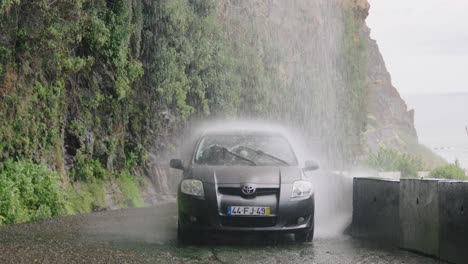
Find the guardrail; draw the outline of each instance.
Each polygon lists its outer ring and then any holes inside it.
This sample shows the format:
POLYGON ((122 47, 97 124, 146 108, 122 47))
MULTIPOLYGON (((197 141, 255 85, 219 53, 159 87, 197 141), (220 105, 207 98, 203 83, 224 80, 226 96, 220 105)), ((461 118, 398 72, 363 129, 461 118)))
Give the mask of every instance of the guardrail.
POLYGON ((452 181, 433 179, 411 179, 391 180, 368 178, 353 178, 353 219, 351 232, 354 237, 372 240, 398 246, 404 249, 421 253, 454 263, 468 263, 468 181, 452 181))

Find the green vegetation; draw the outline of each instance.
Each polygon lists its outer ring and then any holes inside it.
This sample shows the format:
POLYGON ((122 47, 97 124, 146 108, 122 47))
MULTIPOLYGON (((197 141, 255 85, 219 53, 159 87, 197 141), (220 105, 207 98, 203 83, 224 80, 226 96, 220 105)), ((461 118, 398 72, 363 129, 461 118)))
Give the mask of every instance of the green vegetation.
POLYGON ((341 122, 338 132, 343 133, 337 137, 348 141, 347 146, 342 148, 339 152, 342 153, 344 160, 352 160, 362 154, 363 147, 362 136, 366 129, 367 123, 367 111, 368 92, 367 75, 368 53, 366 40, 361 35, 361 31, 364 21, 358 17, 360 15, 348 9, 344 14, 344 33, 342 43, 342 51, 341 57, 344 62, 340 63, 346 85, 343 90, 338 94, 341 98, 338 113, 343 116, 340 118, 341 122))
MULTIPOLYGON (((285 122, 301 127, 308 136, 324 138, 322 144, 330 146, 327 154, 343 164, 351 163, 362 154, 362 133, 366 126, 366 87, 367 48, 361 34, 363 20, 351 9, 343 13, 343 38, 336 48, 338 69, 328 72, 322 61, 310 62, 310 54, 297 63, 286 62, 287 52, 278 45, 268 30, 262 28, 255 15, 226 16, 219 8, 221 1, 207 0, 176 0, 166 1, 118 0, 36 1, 4 0, 0 3, 0 162, 0 175, 6 179, 3 189, 16 184, 16 167, 27 166, 36 170, 51 171, 49 181, 60 181, 60 188, 51 183, 51 197, 24 204, 21 199, 31 190, 20 189, 12 197, 0 188, 1 197, 10 197, 0 213, 2 223, 15 223, 63 214, 83 213, 104 208, 110 197, 120 207, 143 206, 140 196, 142 174, 147 163, 148 151, 158 154, 174 146, 171 136, 193 119, 209 117, 256 117, 285 122), (294 64, 306 64, 313 68, 310 72, 300 71, 288 80, 287 73, 294 64), (334 84, 323 79, 333 75, 345 83, 334 90, 334 84), (334 104, 326 104, 326 98, 332 98, 334 104), (316 124, 324 124, 318 130, 316 124)), ((240 12, 252 12, 251 8, 239 8, 240 12)), ((31 188, 41 188, 33 180, 31 188)), ((30 178, 37 174, 23 174, 30 178)), ((401 163, 400 167, 412 165, 401 163)))
POLYGON ((465 170, 459 166, 460 165, 456 163, 454 164, 450 164, 439 167, 431 171, 429 176, 433 178, 451 179, 458 180, 468 180, 468 176, 466 174, 465 170))
POLYGON ((109 178, 105 180, 99 177, 89 178, 85 181, 76 182, 73 187, 66 189, 64 193, 64 197, 65 201, 64 205, 66 214, 72 215, 75 214, 101 210, 109 206, 106 196, 112 200, 111 203, 121 208, 134 207, 141 207, 144 205, 140 193, 140 188, 144 185, 136 180, 141 177, 132 176, 128 171, 123 171, 115 178, 109 178))
MULTIPOLYGON (((18 223, 29 221, 39 220, 63 214, 70 214, 85 213, 106 208, 106 199, 105 182, 100 176, 89 178, 85 181, 76 182, 72 188, 72 186, 60 188, 58 184, 64 180, 56 173, 41 165, 37 165, 29 161, 16 161, 8 160, 0 165, 0 225, 18 223)), ((121 207, 139 207, 143 206, 139 189, 141 183, 134 182, 136 178, 127 172, 123 172, 117 178, 111 181, 116 183, 116 189, 111 190, 116 193, 114 202, 121 207)), ((93 171, 88 167, 84 167, 83 171, 93 171)))
POLYGON ((16 4, 20 3, 20 0, 1 0, 0 3, 0 15, 4 13, 9 11, 14 4, 16 4))
POLYGON ((10 224, 43 219, 58 215, 62 213, 64 208, 64 203, 58 185, 59 175, 42 166, 36 165, 29 161, 19 161, 15 162, 8 160, 0 165, 0 224, 10 224))
POLYGON ((64 193, 64 197, 66 201, 65 206, 66 210, 66 214, 71 215, 82 213, 86 213, 104 208, 106 208, 106 204, 104 186, 104 182, 101 180, 94 180, 91 182, 81 182, 75 183, 73 187, 69 187, 64 193))
POLYGON ((120 189, 122 193, 122 202, 121 206, 124 207, 141 207, 143 206, 143 202, 141 199, 139 188, 138 184, 135 182, 135 178, 130 174, 127 172, 125 172, 121 174, 117 180, 120 189))
MULTIPOLYGON (((43 164, 60 174, 64 182, 62 191, 66 200, 65 209, 68 214, 87 212, 105 206, 105 182, 116 181, 122 196, 120 206, 141 206, 139 186, 128 172, 133 168, 144 166, 147 148, 153 147, 154 135, 162 134, 183 123, 167 124, 161 113, 165 111, 183 121, 194 115, 210 114, 210 106, 219 111, 229 107, 231 79, 225 69, 229 67, 224 51, 221 30, 216 24, 216 4, 212 1, 158 1, 150 2, 122 0, 110 1, 14 1, 0 2, 0 30, 2 34, 0 41, 0 164, 17 164, 12 160, 27 159, 32 164, 43 164), (147 61, 140 59, 143 52, 147 61)), ((2 223, 14 223, 59 214, 55 209, 48 213, 48 207, 13 209, 19 202, 11 199, 12 208, 3 210, 2 223)), ((11 170, 2 170, 3 177, 10 177, 11 170)), ((18 196, 23 195, 23 189, 18 189, 18 196)))
POLYGON ((428 170, 447 164, 447 161, 433 152, 427 147, 419 143, 417 139, 407 133, 403 131, 398 131, 396 139, 398 139, 394 144, 398 146, 397 148, 402 152, 421 159, 423 163, 423 169, 428 170))
POLYGON ((380 171, 397 171, 401 172, 401 177, 416 177, 419 171, 423 170, 422 160, 417 157, 410 155, 411 154, 402 153, 396 150, 383 147, 376 153, 370 154, 367 162, 369 166, 376 169, 380 171))

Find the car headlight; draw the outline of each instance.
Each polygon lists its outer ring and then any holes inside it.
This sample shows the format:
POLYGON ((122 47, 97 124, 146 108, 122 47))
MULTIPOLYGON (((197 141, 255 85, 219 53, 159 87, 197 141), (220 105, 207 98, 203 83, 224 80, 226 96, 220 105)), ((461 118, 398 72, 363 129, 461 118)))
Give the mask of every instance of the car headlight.
POLYGON ((307 181, 295 181, 293 185, 293 189, 292 191, 291 198, 297 198, 309 196, 311 195, 313 190, 311 182, 307 181))
POLYGON ((186 179, 188 180, 183 180, 181 183, 181 192, 187 194, 197 196, 204 196, 204 193, 203 184, 201 181, 192 179, 186 179))

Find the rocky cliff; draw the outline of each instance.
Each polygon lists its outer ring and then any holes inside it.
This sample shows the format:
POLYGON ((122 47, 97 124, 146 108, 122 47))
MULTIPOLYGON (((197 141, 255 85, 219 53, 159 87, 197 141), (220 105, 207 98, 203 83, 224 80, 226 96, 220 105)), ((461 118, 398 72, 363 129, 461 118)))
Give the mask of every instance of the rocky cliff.
MULTIPOLYGON (((368 77, 369 89, 368 94, 369 100, 368 111, 369 113, 368 118, 369 122, 365 135, 370 149, 374 151, 382 144, 392 146, 400 149, 406 146, 410 140, 417 142, 417 135, 414 126, 414 110, 408 110, 406 103, 400 96, 396 88, 392 85, 390 75, 386 68, 382 56, 379 51, 375 40, 369 39, 368 43, 369 47, 369 58, 368 77)), ((367 36, 369 31, 365 29, 367 36)))
POLYGON ((176 153, 180 131, 194 120, 217 118, 255 118, 283 123, 301 132, 305 137, 309 148, 319 155, 329 167, 346 169, 365 158, 365 154, 383 144, 406 147, 418 144, 411 114, 393 86, 377 46, 371 39, 365 21, 370 6, 363 0, 253 0, 249 1, 233 0, 106 0, 90 1, 11 0, 0 3, 0 164, 7 163, 14 168, 22 159, 59 173, 61 186, 70 197, 87 197, 85 207, 74 203, 75 211, 88 211, 105 203, 108 193, 115 194, 118 203, 133 206, 141 203, 136 198, 138 190, 146 188, 141 176, 149 177, 157 193, 169 193, 171 182, 167 177, 167 153, 176 153))
MULTIPOLYGON (((370 38, 370 29, 364 24, 361 29, 361 34, 366 40, 368 62, 366 71, 368 88, 368 104, 367 108, 368 114, 366 130, 363 136, 366 143, 365 153, 376 153, 380 147, 398 150, 404 153, 408 153, 417 158, 422 160, 423 168, 428 169, 443 165, 447 162, 424 146, 419 144, 417 133, 414 124, 414 110, 409 109, 397 90, 392 84, 391 75, 387 69, 383 58, 380 52, 376 41, 370 38)), ((365 1, 355 1, 355 6, 359 6, 363 18, 367 17, 370 5, 365 1)))
MULTIPOLYGON (((414 126, 414 111, 407 108, 406 104, 399 94, 396 88, 392 85, 390 72, 388 72, 376 41, 370 38, 370 30, 365 24, 361 29, 363 37, 366 39, 368 64, 367 71, 368 95, 368 125, 366 131, 366 138, 369 149, 375 151, 381 145, 391 145, 397 148, 401 148, 405 146, 408 140, 417 142, 417 135, 414 126)), ((367 17, 370 6, 366 1, 354 1, 354 4, 360 8, 363 20, 367 17)))
POLYGON ((364 154, 370 151, 376 151, 382 144, 407 151, 408 141, 417 144, 417 137, 413 123, 413 115, 391 83, 391 79, 377 45, 370 37, 370 32, 365 22, 370 6, 366 0, 288 1, 246 1, 224 0, 221 5, 221 18, 230 41, 247 43, 257 53, 247 59, 252 60, 256 57, 279 78, 271 86, 281 97, 276 99, 274 116, 290 121, 293 125, 302 128, 311 141, 317 142, 322 154, 333 162, 333 166, 344 166, 357 160, 364 154), (248 34, 254 35, 249 40, 248 34))

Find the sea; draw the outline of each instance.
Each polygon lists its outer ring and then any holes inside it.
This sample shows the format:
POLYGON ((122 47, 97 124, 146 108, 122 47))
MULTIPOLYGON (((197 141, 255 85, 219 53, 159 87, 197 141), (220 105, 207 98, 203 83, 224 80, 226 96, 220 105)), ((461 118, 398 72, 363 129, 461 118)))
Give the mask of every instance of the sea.
POLYGON ((449 162, 454 163, 457 159, 461 166, 468 170, 468 93, 443 93, 439 94, 421 94, 401 95, 407 103, 409 109, 415 109, 415 125, 418 135, 420 143, 427 146, 434 152, 445 159, 449 162))

